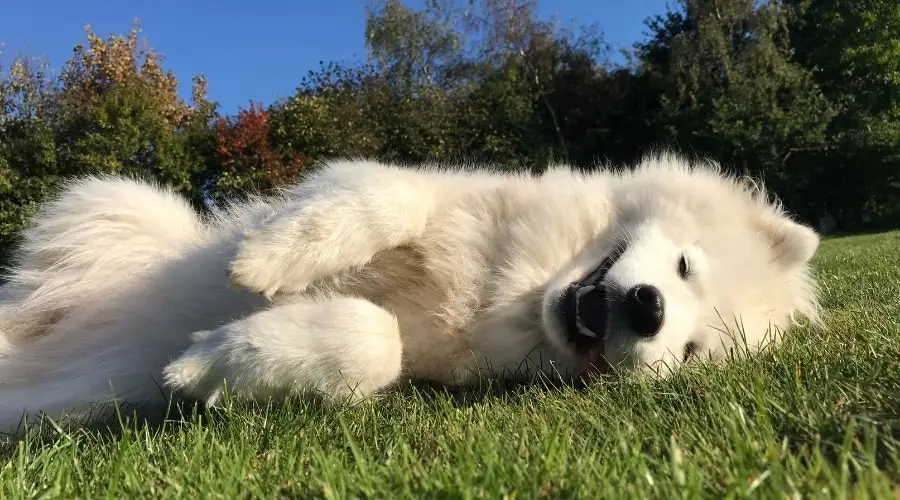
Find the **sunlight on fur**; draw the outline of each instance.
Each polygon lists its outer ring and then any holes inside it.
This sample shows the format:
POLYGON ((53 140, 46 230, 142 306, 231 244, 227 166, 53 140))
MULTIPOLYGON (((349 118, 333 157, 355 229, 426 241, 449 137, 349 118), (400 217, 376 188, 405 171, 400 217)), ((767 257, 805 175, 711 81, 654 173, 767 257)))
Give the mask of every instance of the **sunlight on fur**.
POLYGON ((581 172, 559 165, 539 175, 499 173, 480 168, 429 165, 412 168, 367 161, 333 161, 273 197, 254 197, 201 218, 187 202, 166 188, 113 176, 73 180, 55 199, 45 204, 24 234, 8 283, 0 289, 0 424, 5 432, 16 429, 24 413, 44 412, 54 418, 99 401, 163 401, 172 392, 217 405, 226 384, 230 395, 259 400, 313 392, 333 401, 360 400, 404 380, 425 380, 445 384, 468 384, 489 371, 541 372, 566 379, 585 379, 620 370, 666 374, 697 359, 724 360, 736 349, 762 349, 802 319, 818 322, 818 292, 808 267, 820 241, 814 230, 795 222, 755 183, 722 174, 713 163, 693 164, 676 156, 656 155, 629 169, 581 172))

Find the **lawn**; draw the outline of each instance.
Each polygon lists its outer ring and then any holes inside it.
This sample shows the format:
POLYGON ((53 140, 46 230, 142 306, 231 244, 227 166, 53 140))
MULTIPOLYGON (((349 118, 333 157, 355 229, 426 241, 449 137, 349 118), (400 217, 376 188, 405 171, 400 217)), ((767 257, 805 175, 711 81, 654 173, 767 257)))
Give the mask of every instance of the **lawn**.
POLYGON ((204 415, 193 413, 152 426, 126 425, 116 431, 77 431, 46 440, 29 439, 3 451, 0 472, 0 498, 46 497, 187 498, 531 498, 786 497, 897 497, 900 491, 900 232, 832 239, 824 242, 815 264, 825 293, 826 329, 800 329, 780 348, 722 367, 701 367, 666 381, 627 379, 596 385, 583 391, 534 385, 450 394, 434 388, 400 388, 377 403, 336 410, 298 401, 281 408, 255 409, 236 407, 204 415))

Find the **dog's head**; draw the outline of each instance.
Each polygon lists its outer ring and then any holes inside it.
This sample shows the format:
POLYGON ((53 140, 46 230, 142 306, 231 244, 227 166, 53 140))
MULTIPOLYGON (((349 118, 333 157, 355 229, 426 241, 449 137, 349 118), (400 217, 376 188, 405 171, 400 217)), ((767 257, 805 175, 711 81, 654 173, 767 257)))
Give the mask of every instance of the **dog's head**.
POLYGON ((800 315, 817 321, 816 287, 810 276, 809 263, 820 242, 816 232, 791 220, 757 188, 708 168, 688 168, 681 163, 656 160, 610 179, 603 188, 610 197, 610 216, 590 243, 556 273, 542 291, 541 322, 546 338, 554 348, 580 364, 579 371, 606 371, 609 367, 666 372, 699 357, 723 358, 733 347, 758 349, 790 326, 800 315))

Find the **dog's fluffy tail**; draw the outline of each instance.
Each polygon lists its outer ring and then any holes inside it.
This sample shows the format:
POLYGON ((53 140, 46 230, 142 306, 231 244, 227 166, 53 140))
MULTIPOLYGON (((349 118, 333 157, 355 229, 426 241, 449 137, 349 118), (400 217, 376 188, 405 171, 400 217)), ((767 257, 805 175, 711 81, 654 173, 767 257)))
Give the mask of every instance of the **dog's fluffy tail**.
POLYGON ((204 230, 202 222, 184 198, 170 191, 148 183, 120 177, 87 177, 71 183, 54 199, 44 205, 24 232, 13 266, 7 276, 9 282, 0 287, 0 355, 11 350, 17 343, 39 336, 68 313, 76 304, 104 300, 105 295, 119 293, 140 279, 156 265, 181 253, 187 245, 202 238, 204 230))

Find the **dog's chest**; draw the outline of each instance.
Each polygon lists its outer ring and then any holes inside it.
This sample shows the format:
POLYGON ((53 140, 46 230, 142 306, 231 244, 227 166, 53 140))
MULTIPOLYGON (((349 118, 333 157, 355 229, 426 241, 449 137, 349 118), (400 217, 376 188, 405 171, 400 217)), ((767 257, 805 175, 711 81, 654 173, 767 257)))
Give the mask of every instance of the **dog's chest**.
POLYGON ((397 317, 403 341, 404 368, 408 376, 429 379, 444 383, 458 382, 459 365, 471 365, 471 331, 484 301, 485 283, 492 269, 492 250, 487 231, 478 231, 471 227, 454 230, 444 225, 441 230, 427 231, 424 237, 409 244, 377 254, 366 266, 346 273, 334 281, 334 291, 341 294, 363 297, 390 311, 397 317))

